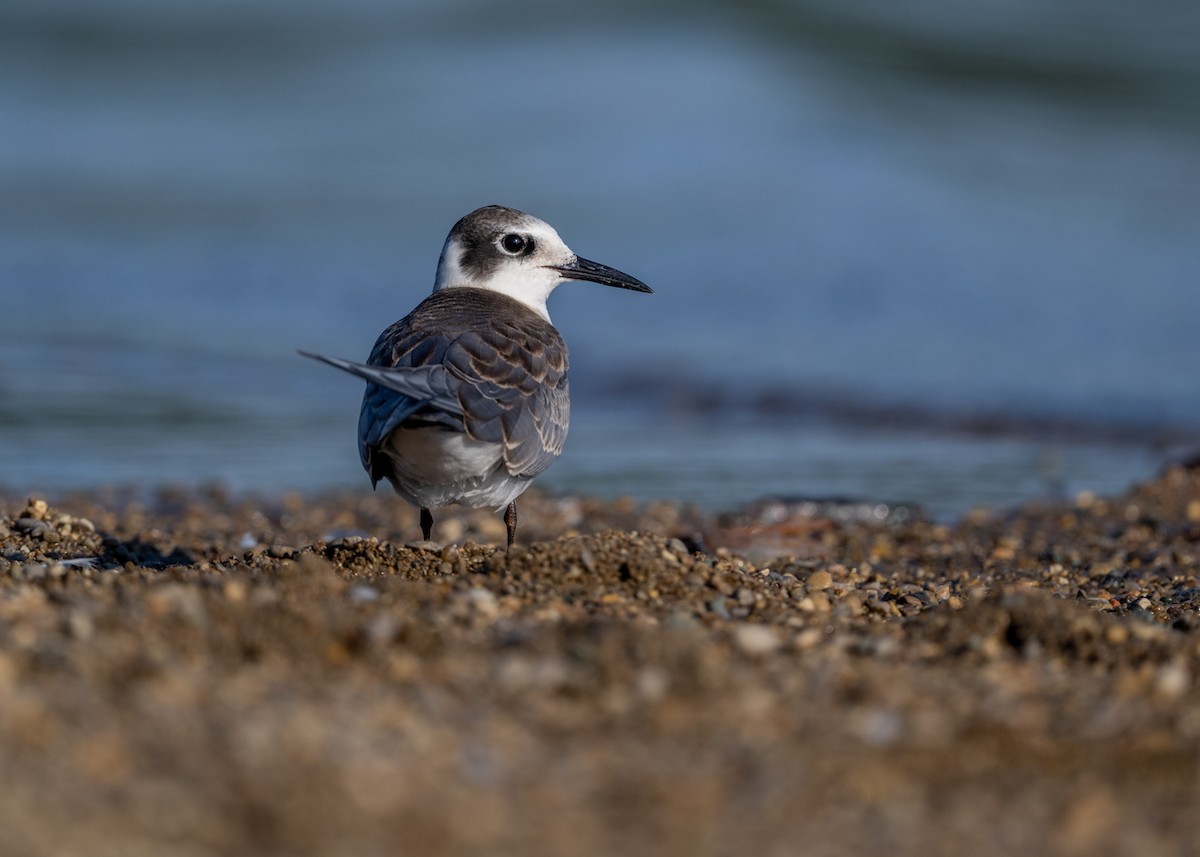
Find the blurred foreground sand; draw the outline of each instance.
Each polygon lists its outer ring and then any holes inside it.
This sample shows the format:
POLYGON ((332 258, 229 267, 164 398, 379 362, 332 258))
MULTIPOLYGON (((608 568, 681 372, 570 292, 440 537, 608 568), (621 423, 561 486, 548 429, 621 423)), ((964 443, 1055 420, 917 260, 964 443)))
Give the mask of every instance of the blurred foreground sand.
POLYGON ((448 544, 404 545, 418 533, 415 513, 391 496, 229 497, 218 491, 165 491, 139 503, 120 490, 36 501, 0 498, 0 855, 36 855, 792 855, 1195 854, 1200 846, 1200 471, 1176 469, 1120 498, 1093 498, 971 518, 954 528, 925 522, 849 523, 823 518, 717 520, 672 503, 639 506, 532 494, 522 504, 522 545, 505 557, 499 516, 485 512, 441 515, 434 535, 448 544))

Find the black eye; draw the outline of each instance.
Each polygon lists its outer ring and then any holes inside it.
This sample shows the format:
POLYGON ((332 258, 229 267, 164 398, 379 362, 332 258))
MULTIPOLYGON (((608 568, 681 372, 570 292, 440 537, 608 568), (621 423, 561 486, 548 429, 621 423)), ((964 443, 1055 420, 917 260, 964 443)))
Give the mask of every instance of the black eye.
POLYGON ((509 233, 504 236, 501 240, 501 245, 505 251, 513 255, 517 255, 525 251, 527 252, 532 249, 532 241, 519 234, 509 233))

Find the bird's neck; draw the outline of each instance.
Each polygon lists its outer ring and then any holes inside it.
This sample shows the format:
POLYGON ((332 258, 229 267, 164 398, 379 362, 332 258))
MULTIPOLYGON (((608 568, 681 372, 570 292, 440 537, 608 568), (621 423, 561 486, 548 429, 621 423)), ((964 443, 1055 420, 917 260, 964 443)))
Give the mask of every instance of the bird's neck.
POLYGON ((453 279, 440 277, 434 288, 434 292, 452 288, 468 287, 481 289, 505 295, 517 301, 531 310, 547 321, 551 321, 547 306, 547 299, 557 282, 551 282, 543 289, 538 282, 526 276, 514 276, 494 275, 485 282, 474 281, 465 277, 453 279))

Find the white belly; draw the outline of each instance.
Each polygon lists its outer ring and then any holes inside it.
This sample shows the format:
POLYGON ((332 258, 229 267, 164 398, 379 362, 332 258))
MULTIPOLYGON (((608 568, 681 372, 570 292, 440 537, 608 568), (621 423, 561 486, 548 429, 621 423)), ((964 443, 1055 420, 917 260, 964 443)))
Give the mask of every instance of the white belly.
POLYGON ((397 494, 417 506, 435 508, 453 504, 475 507, 503 508, 527 488, 531 480, 512 477, 504 467, 501 444, 474 440, 461 433, 433 427, 398 429, 389 436, 381 450, 393 464, 394 476, 391 480, 397 494))

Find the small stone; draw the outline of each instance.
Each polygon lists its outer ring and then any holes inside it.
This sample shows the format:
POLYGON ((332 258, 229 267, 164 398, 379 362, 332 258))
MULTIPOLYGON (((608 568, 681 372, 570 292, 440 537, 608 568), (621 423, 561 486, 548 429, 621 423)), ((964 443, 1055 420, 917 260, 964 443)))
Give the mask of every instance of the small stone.
POLYGON ((376 588, 366 585, 357 585, 350 588, 347 593, 349 600, 360 603, 372 603, 378 600, 380 596, 380 592, 376 588))
POLYGON ((20 517, 13 521, 13 526, 17 531, 31 535, 37 535, 47 533, 51 531, 51 526, 44 521, 37 518, 29 517, 20 517))
POLYGON ((437 525, 439 533, 443 541, 450 543, 460 542, 466 534, 467 527, 465 522, 460 517, 448 517, 443 521, 439 521, 437 525))
POLYGON ((754 604, 756 599, 755 594, 752 590, 746 587, 739 587, 735 593, 735 598, 738 604, 742 606, 750 606, 754 604))
POLYGON ((678 556, 688 556, 690 552, 682 540, 676 538, 672 538, 667 543, 667 549, 671 551, 678 556))
POLYGON ((874 597, 869 597, 866 601, 864 606, 867 611, 876 615, 887 617, 901 615, 895 601, 884 601, 874 597))
POLYGON ((864 614, 864 604, 862 599, 856 594, 849 594, 838 602, 836 610, 838 615, 844 615, 852 617, 856 617, 864 614))
POLYGON ((731 618, 726 602, 726 596, 720 595, 708 602, 707 606, 709 610, 720 618, 726 620, 731 618))
POLYGON ((464 596, 465 600, 481 615, 490 618, 495 617, 499 612, 499 607, 496 595, 489 590, 478 586, 467 591, 464 596))
POLYGON ((94 624, 91 616, 82 610, 73 610, 67 615, 65 631, 74 638, 80 640, 88 640, 94 635, 94 624))
POLYGON ((781 640, 773 628, 764 625, 744 624, 736 627, 733 631, 733 641, 736 647, 746 654, 752 656, 762 656, 770 654, 778 650, 781 645, 781 640))
POLYGON ((1122 645, 1128 642, 1130 635, 1128 628, 1122 625, 1114 625, 1107 628, 1105 632, 1105 638, 1107 642, 1113 645, 1122 645))
POLYGON ((639 696, 647 701, 656 701, 662 698, 668 690, 670 685, 670 674, 659 667, 649 666, 641 669, 636 676, 634 685, 639 696))
POLYGON ((695 617, 689 612, 683 610, 679 610, 669 614, 663 622, 663 626, 668 629, 675 630, 691 630, 697 628, 699 624, 695 617))
POLYGON ((903 729, 903 721, 901 715, 895 710, 881 708, 859 712, 853 721, 852 725, 863 740, 870 744, 878 746, 886 746, 894 743, 901 737, 903 729))
POLYGON ((811 602, 814 611, 819 612, 828 612, 831 608, 831 602, 828 596, 825 592, 815 592, 808 596, 807 600, 811 602))
POLYGON ((240 603, 245 600, 247 593, 247 588, 244 582, 236 579, 232 579, 225 582, 222 588, 223 593, 226 599, 234 603, 240 603))
POLYGON ((398 617, 390 613, 380 611, 366 624, 365 631, 367 639, 376 646, 385 646, 391 644, 395 639, 402 625, 398 617))
POLYGON ((826 589, 832 586, 832 576, 828 571, 822 570, 811 573, 806 581, 807 588, 811 591, 818 591, 826 589))
POLYGON ((1160 667, 1157 673, 1155 681, 1155 691, 1162 698, 1170 700, 1177 699, 1185 694, 1191 685, 1191 678, 1186 665, 1180 662, 1171 662, 1160 667))
POLYGON ((795 637, 793 641, 795 648, 801 651, 806 651, 816 647, 821 641, 823 637, 823 633, 820 628, 810 627, 799 632, 795 637))

